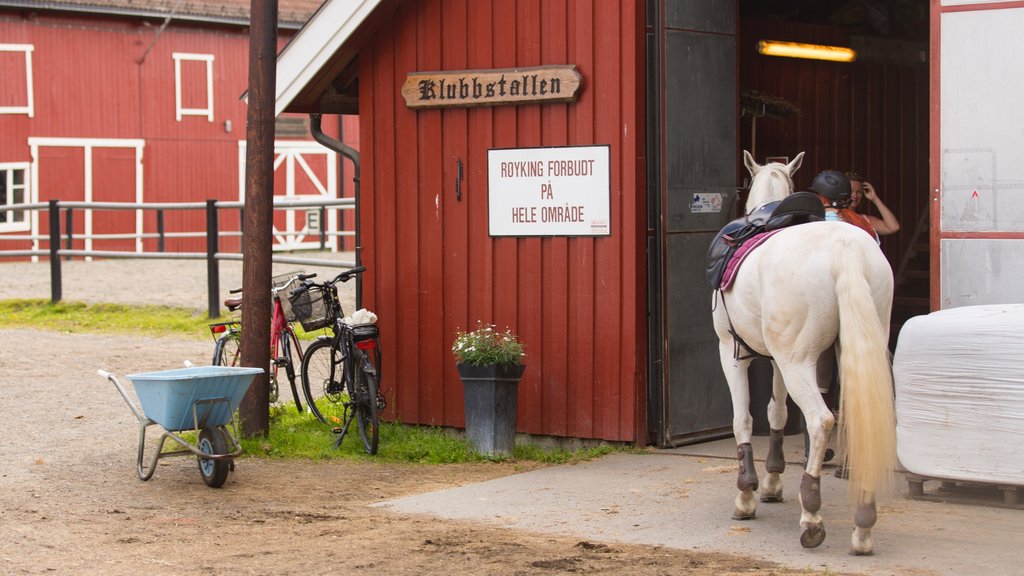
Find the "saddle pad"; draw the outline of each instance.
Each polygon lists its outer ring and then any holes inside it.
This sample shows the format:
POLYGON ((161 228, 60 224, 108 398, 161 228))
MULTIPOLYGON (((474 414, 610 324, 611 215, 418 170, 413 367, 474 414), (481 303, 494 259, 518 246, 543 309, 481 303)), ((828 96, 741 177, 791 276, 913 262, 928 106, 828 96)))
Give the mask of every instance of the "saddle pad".
POLYGON ((760 233, 752 237, 740 246, 732 255, 724 270, 720 289, 725 292, 731 287, 740 266, 745 258, 751 251, 773 235, 780 231, 780 228, 767 232, 760 233))

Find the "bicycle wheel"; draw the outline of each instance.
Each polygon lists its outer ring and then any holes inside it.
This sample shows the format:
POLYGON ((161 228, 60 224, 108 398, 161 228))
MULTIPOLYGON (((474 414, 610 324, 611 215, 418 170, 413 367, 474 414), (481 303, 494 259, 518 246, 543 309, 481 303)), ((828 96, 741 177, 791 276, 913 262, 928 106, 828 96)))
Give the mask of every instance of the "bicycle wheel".
POLYGON ((366 452, 371 455, 375 455, 378 451, 379 439, 378 390, 378 383, 376 371, 368 357, 364 354, 360 354, 356 357, 357 365, 354 375, 353 395, 355 399, 355 409, 359 434, 366 452))
POLYGON ((344 420, 344 401, 348 399, 344 383, 343 356, 331 344, 330 340, 318 340, 307 348, 303 356, 301 366, 301 378, 303 390, 311 412, 318 420, 331 426, 340 426, 344 420))
POLYGON ((299 413, 303 413, 303 406, 301 402, 298 388, 296 382, 295 361, 298 357, 301 370, 301 346, 291 326, 287 326, 285 330, 281 333, 280 340, 281 357, 280 362, 285 369, 285 375, 288 380, 296 408, 299 413))
MULTIPOLYGON (((228 475, 230 467, 230 461, 225 459, 217 460, 208 459, 198 456, 198 465, 200 473, 204 481, 209 487, 218 488, 224 484, 228 475)), ((200 430, 197 446, 200 450, 208 454, 224 454, 228 453, 227 441, 221 428, 207 427, 200 430)))
POLYGON ((229 330, 217 339, 213 360, 213 365, 234 367, 240 365, 241 359, 240 332, 233 330, 229 330))

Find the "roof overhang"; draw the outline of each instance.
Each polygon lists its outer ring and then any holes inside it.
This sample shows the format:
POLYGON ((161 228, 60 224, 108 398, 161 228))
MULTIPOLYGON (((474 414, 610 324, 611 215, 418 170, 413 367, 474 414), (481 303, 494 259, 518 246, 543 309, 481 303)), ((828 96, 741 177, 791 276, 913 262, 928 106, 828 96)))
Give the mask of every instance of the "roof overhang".
POLYGON ((354 85, 357 74, 355 67, 357 54, 352 41, 374 12, 386 0, 327 0, 278 56, 276 70, 275 116, 285 112, 356 113, 357 96, 343 88, 354 85))

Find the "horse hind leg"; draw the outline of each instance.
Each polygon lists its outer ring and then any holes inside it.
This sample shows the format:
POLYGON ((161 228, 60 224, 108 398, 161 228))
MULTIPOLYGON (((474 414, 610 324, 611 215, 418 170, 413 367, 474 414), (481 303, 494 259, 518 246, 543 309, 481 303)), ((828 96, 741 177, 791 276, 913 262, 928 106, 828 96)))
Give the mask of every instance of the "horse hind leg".
POLYGON ((769 435, 769 442, 765 465, 766 469, 761 496, 761 502, 783 502, 783 483, 780 475, 785 471, 786 462, 783 451, 784 429, 788 416, 786 401, 788 396, 779 368, 773 364, 773 395, 768 407, 769 435))
POLYGON ((756 518, 757 501, 754 497, 754 493, 758 488, 758 477, 754 465, 752 445, 748 442, 737 445, 737 457, 739 466, 737 480, 737 487, 739 491, 734 501, 734 510, 732 518, 738 520, 746 520, 756 518))
POLYGON ((850 554, 856 556, 873 554, 873 546, 874 542, 872 533, 872 529, 877 520, 877 514, 874 496, 866 494, 858 504, 854 517, 855 527, 851 537, 851 547, 850 554))
POLYGON ((784 434, 784 430, 769 428, 769 448, 765 463, 766 473, 763 482, 764 486, 760 498, 762 502, 783 502, 783 484, 781 476, 785 469, 785 461, 782 449, 784 434))

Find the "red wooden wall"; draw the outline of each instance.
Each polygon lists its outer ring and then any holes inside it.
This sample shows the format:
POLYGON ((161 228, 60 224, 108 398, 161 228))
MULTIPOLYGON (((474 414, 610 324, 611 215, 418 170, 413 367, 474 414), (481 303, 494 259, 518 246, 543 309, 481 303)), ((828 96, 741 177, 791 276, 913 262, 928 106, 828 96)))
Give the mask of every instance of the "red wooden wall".
MULTIPOLYGON (((172 22, 157 36, 157 27, 140 19, 35 11, 30 19, 17 10, 0 10, 0 42, 33 45, 32 59, 35 111, 33 119, 23 114, 0 114, 0 162, 30 162, 29 137, 143 139, 143 199, 149 203, 239 199, 239 142, 246 139, 246 104, 240 97, 248 87, 248 28, 172 22), (205 116, 185 116, 176 120, 174 52, 213 55, 213 122, 205 116)), ((81 147, 44 147, 40 149, 39 199, 82 200, 84 161, 81 147)), ((95 148, 93 178, 93 201, 135 201, 135 151, 127 148, 95 148)), ((205 231, 205 214, 201 211, 166 211, 166 231, 205 231)), ((105 213, 96 216, 94 233, 134 232, 134 213, 105 213)), ((168 240, 167 251, 204 251, 205 238, 168 240)), ((94 242, 94 249, 134 250, 134 240, 105 240, 94 242)), ((358 147, 358 119, 346 116, 345 142, 358 147)), ((221 211, 221 229, 239 230, 238 211, 221 211)), ((352 196, 352 163, 344 162, 345 177, 339 183, 345 196, 352 196)), ((156 232, 156 214, 148 210, 144 214, 145 232, 156 232)), ((222 239, 221 250, 239 250, 237 238, 222 239)), ((183 104, 206 98, 204 85, 200 94, 183 94, 183 104)), ((4 240, 0 249, 26 249, 30 245, 4 240)), ((183 62, 183 69, 190 66, 205 78, 205 63, 183 62)), ((338 137, 338 122, 324 122, 325 133, 338 137)), ((293 32, 281 30, 278 45, 283 46, 293 32)), ((156 251, 156 239, 144 241, 146 251, 156 251)), ((82 216, 76 215, 76 233, 84 232, 82 216)), ((344 212, 349 231, 354 227, 351 212, 344 212)), ((312 166, 324 178, 326 166, 312 166)), ((311 183, 299 192, 314 193, 311 183)))
POLYGON ((385 346, 384 385, 391 415, 411 423, 464 426, 462 389, 449 347, 458 329, 472 328, 478 320, 515 330, 527 347, 527 368, 519 390, 518 430, 523 433, 641 442, 645 436, 644 394, 646 358, 644 93, 643 2, 605 2, 597 0, 418 0, 403 3, 388 26, 378 30, 360 52, 360 117, 363 171, 363 261, 368 267, 364 304, 378 313, 385 346), (487 227, 487 150, 493 148, 556 146, 610 144, 612 232, 609 237, 490 238, 487 227), (585 80, 577 103, 418 111, 407 109, 399 91, 407 73, 419 71, 507 68, 574 63, 585 80), (466 166, 461 201, 456 201, 454 183, 459 159, 466 166))

